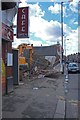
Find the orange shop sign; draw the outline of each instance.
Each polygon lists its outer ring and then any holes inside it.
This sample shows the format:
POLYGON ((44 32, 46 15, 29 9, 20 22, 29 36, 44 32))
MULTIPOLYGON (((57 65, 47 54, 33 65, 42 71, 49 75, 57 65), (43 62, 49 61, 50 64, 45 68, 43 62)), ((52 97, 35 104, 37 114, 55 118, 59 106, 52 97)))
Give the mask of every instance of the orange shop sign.
POLYGON ((21 7, 23 8, 18 8, 17 22, 17 38, 28 38, 28 19, 29 11, 29 7, 21 7))

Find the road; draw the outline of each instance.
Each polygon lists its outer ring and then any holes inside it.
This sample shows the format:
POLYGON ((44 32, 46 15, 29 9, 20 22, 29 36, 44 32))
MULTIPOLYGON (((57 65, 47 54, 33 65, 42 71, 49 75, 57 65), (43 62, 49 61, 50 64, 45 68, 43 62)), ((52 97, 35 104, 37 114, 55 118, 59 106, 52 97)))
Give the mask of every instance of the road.
POLYGON ((66 118, 78 118, 79 117, 78 110, 78 103, 79 93, 78 95, 79 91, 78 92, 79 88, 78 90, 79 86, 78 84, 79 82, 80 74, 69 74, 69 81, 70 82, 66 83, 67 88, 65 88, 69 91, 65 92, 66 108, 66 112, 65 110, 66 114, 66 118))

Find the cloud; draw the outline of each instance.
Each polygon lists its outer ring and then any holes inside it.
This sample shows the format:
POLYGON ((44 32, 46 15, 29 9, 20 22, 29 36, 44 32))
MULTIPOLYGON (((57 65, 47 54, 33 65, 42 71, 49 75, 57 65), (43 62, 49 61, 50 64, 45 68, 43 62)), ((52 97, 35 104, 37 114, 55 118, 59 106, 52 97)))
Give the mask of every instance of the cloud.
POLYGON ((27 7, 28 5, 25 1, 21 3, 20 2, 19 7, 27 7))
MULTIPOLYGON (((43 42, 39 40, 35 40, 35 41, 31 39, 30 40, 30 44, 33 44, 33 46, 40 46, 44 43, 43 42)), ((47 45, 45 44, 44 44, 45 46, 47 45)))
POLYGON ((78 29, 74 30, 71 31, 73 32, 70 32, 68 36, 66 38, 66 51, 67 55, 70 54, 77 53, 78 51, 78 29), (68 40, 67 41, 67 39, 68 39, 68 40))
POLYGON ((70 32, 71 34, 72 32, 72 31, 71 27, 67 26, 68 25, 63 23, 63 34, 68 36, 70 32))
MULTIPOLYGON (((35 4, 27 4, 30 8, 29 16, 30 22, 29 31, 30 29, 30 38, 26 39, 16 39, 18 38, 14 37, 13 47, 17 47, 19 44, 24 43, 29 43, 34 45, 35 46, 41 46, 41 44, 46 46, 49 45, 56 44, 59 39, 61 43, 61 24, 60 22, 51 20, 52 21, 48 21, 43 18, 45 14, 45 11, 43 11, 38 3, 35 4), (33 37, 34 34, 34 39, 33 37)), ((66 47, 68 48, 67 53, 68 54, 72 53, 77 51, 78 42, 77 38, 78 40, 77 30, 72 30, 72 28, 68 26, 66 25, 68 24, 63 24, 64 30, 64 34, 66 34, 66 37, 69 38, 69 41, 67 41, 67 45, 66 47)), ((55 13, 58 13, 59 11, 58 7, 57 9, 56 7, 55 13)), ((47 9, 51 10, 54 8, 49 8, 47 9)), ((14 22, 16 25, 16 20, 14 22)))
MULTIPOLYGON (((51 6, 48 8, 49 12, 50 10, 52 14, 59 14, 61 17, 61 4, 59 3, 54 3, 54 6, 51 6)), ((65 2, 63 5, 63 17, 66 16, 66 11, 67 7, 65 5, 64 7, 65 2)))
POLYGON ((60 7, 61 5, 57 3, 54 3, 54 6, 50 6, 48 9, 50 12, 51 10, 51 13, 55 14, 59 14, 60 12, 60 7))
POLYGON ((75 2, 70 2, 69 6, 71 11, 77 13, 78 13, 78 2, 76 1, 77 2, 73 1, 75 2))
POLYGON ((76 20, 76 18, 72 18, 70 21, 70 24, 74 24, 76 20))
MULTIPOLYGON (((60 23, 56 21, 51 20, 49 23, 47 20, 46 20, 41 17, 43 17, 45 12, 41 10, 41 9, 38 3, 31 5, 29 3, 30 10, 29 14, 30 20, 30 28, 29 26, 30 33, 33 33, 37 39, 39 38, 47 42, 49 41, 51 44, 57 42, 58 38, 59 40, 61 36, 61 23, 60 23)), ((69 28, 65 23, 64 25, 64 31, 67 35, 70 31, 71 33, 71 28, 69 28)), ((15 24, 16 19, 14 22, 15 24)))
POLYGON ((56 21, 52 21, 52 20, 49 22, 45 20, 42 18, 35 17, 31 17, 30 22, 31 23, 30 26, 30 32, 34 33, 35 35, 35 37, 41 38, 43 40, 47 40, 52 41, 53 39, 53 41, 57 39, 59 36, 60 38, 60 23, 56 21))
POLYGON ((39 3, 34 4, 32 5, 33 4, 28 4, 28 5, 30 9, 30 14, 29 12, 30 16, 39 17, 43 17, 45 13, 45 11, 42 11, 42 10, 39 5, 39 3))
POLYGON ((52 21, 52 20, 49 22, 46 20, 42 18, 34 17, 35 16, 31 17, 30 22, 31 23, 30 26, 30 32, 35 33, 35 36, 38 37, 44 38, 45 40, 52 36, 59 37, 60 35, 60 23, 56 21, 52 21))
POLYGON ((75 25, 78 25, 78 22, 74 22, 75 25))
MULTIPOLYGON (((54 43, 59 36, 60 38, 60 23, 56 21, 52 21, 52 19, 49 23, 47 20, 43 19, 43 17, 45 13, 45 11, 42 11, 42 10, 39 5, 38 3, 34 4, 33 5, 31 4, 27 4, 30 8, 29 14, 30 26, 29 28, 30 32, 30 33, 34 33, 35 37, 39 38, 45 41, 52 41, 50 42, 54 41, 54 43)), ((16 24, 16 19, 15 17, 14 24, 16 24)))
POLYGON ((44 43, 40 40, 36 39, 34 40, 30 38, 22 39, 17 39, 15 35, 14 39, 14 42, 12 44, 13 48, 17 48, 18 46, 19 45, 23 43, 28 44, 33 44, 33 46, 39 46, 43 45, 44 46, 48 46, 50 44, 46 42, 47 43, 44 43))
MULTIPOLYGON (((69 13, 70 11, 70 10, 75 13, 78 13, 78 0, 76 1, 71 2, 69 3, 68 1, 69 7, 69 9, 66 5, 68 4, 65 2, 63 4, 63 17, 67 17, 72 14, 69 13), (68 11, 68 14, 67 12, 68 11)), ((59 3, 54 3, 54 6, 51 5, 48 9, 50 11, 51 11, 52 14, 60 14, 61 16, 61 4, 59 3)))
POLYGON ((12 46, 13 48, 17 48, 19 44, 20 45, 22 43, 30 44, 28 43, 30 43, 29 38, 21 39, 20 38, 18 39, 17 40, 16 36, 14 36, 14 42, 12 42, 12 46))

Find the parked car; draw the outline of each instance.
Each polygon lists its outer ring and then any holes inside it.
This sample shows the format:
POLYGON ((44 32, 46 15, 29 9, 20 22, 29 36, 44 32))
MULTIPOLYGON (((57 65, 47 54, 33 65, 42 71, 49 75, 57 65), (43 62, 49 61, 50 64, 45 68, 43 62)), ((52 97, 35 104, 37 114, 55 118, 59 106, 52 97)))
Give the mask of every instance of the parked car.
POLYGON ((68 66, 68 73, 76 73, 80 72, 78 65, 79 64, 72 62, 74 63, 69 63, 68 66))

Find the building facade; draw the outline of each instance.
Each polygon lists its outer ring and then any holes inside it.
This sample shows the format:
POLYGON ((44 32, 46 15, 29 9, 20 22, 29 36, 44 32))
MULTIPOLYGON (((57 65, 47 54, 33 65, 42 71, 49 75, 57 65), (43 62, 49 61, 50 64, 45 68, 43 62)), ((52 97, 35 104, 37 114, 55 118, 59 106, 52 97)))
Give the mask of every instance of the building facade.
POLYGON ((13 78, 12 73, 13 61, 12 46, 12 42, 14 41, 13 32, 13 21, 15 16, 17 12, 17 3, 13 1, 11 2, 1 2, 2 10, 1 9, 2 13, 2 94, 6 94, 12 91, 13 89, 13 78))

